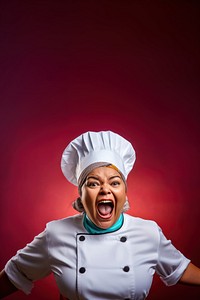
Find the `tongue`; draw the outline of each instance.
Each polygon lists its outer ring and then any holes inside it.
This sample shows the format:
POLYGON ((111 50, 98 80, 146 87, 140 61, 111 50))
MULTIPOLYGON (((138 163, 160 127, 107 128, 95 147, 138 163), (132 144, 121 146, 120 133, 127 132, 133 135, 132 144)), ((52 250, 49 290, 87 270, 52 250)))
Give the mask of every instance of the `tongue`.
POLYGON ((110 205, 103 204, 99 204, 98 207, 99 212, 103 215, 106 215, 111 213, 112 209, 110 205))

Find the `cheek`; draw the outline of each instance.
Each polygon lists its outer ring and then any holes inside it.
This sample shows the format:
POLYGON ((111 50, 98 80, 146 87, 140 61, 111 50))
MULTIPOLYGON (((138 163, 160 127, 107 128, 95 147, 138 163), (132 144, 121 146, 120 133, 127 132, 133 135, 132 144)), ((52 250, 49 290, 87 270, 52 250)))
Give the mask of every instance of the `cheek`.
POLYGON ((86 211, 94 210, 93 209, 93 208, 95 204, 94 196, 91 192, 89 193, 86 191, 85 190, 82 194, 81 200, 82 198, 82 203, 86 211))
POLYGON ((126 200, 126 192, 121 193, 118 197, 118 206, 119 208, 123 207, 126 200))

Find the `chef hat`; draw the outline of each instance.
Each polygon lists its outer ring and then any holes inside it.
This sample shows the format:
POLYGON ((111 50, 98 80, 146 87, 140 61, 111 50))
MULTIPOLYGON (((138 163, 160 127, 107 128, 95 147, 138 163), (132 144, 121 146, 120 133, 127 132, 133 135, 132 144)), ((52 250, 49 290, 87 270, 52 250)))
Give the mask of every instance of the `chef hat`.
POLYGON ((105 131, 95 132, 89 131, 79 136, 72 141, 65 149, 62 156, 61 163, 61 168, 63 173, 67 180, 75 185, 78 185, 81 175, 85 169, 94 164, 94 166, 100 163, 106 163, 114 165, 122 174, 125 179, 126 179, 134 164, 136 156, 135 157, 135 152, 130 142, 125 139, 119 135, 110 131, 105 131))

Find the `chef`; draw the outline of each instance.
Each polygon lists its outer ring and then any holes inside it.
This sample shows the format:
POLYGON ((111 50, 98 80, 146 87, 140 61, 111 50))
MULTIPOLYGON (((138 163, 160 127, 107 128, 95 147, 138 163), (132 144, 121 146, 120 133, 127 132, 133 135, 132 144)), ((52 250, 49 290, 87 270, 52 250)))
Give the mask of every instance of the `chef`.
POLYGON ((119 135, 111 131, 94 132, 90 131, 83 134, 74 139, 64 150, 61 161, 61 168, 66 179, 78 187, 79 196, 72 206, 80 213, 60 220, 56 220, 48 223, 44 231, 37 236, 25 248, 18 251, 16 255, 9 260, 1 273, 0 284, 0 294, 1 298, 17 290, 21 290, 28 295, 33 287, 33 282, 53 273, 61 295, 69 300, 126 299, 142 300, 146 298, 149 292, 155 271, 167 286, 181 282, 191 284, 200 284, 200 269, 193 265, 190 260, 174 247, 171 242, 164 235, 161 229, 155 222, 134 217, 126 213, 129 207, 127 196, 127 177, 133 166, 136 158, 135 151, 131 143, 119 135))

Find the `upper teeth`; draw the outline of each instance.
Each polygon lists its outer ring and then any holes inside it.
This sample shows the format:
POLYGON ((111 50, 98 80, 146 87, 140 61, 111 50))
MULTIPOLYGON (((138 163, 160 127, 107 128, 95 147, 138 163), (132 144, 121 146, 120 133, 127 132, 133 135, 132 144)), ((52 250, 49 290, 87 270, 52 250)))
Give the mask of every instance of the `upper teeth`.
POLYGON ((112 203, 112 201, 110 200, 103 200, 98 203, 112 203))

